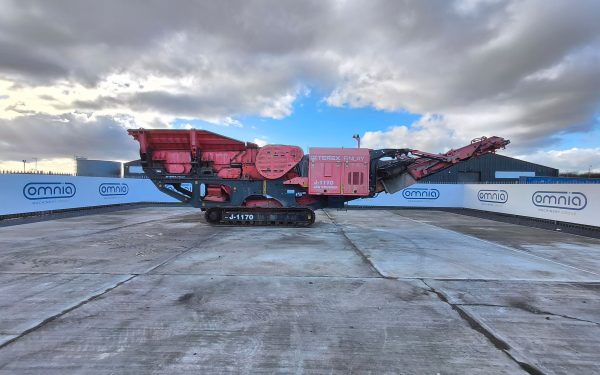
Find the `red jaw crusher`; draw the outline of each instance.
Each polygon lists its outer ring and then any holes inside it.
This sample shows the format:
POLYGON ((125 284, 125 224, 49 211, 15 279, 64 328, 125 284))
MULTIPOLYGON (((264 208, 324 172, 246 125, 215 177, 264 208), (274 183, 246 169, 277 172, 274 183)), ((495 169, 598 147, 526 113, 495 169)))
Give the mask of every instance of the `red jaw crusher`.
POLYGON ((381 192, 394 193, 453 164, 504 148, 510 141, 495 136, 475 139, 468 145, 444 154, 433 154, 411 149, 323 148, 311 148, 307 156, 299 146, 281 145, 268 145, 261 147, 253 143, 243 142, 204 130, 130 129, 129 133, 139 142, 141 164, 146 174, 161 191, 181 201, 202 209, 208 222, 215 224, 256 225, 284 225, 309 226, 315 221, 313 209, 328 207, 342 207, 345 202, 360 198, 372 197, 381 192))

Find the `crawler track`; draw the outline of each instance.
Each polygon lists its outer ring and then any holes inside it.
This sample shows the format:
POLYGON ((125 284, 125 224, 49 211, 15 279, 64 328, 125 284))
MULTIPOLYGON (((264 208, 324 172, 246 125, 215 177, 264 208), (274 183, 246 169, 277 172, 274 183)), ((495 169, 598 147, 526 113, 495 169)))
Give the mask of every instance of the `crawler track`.
POLYGON ((205 216, 208 223, 215 225, 258 226, 284 226, 307 227, 313 224, 315 220, 315 212, 308 208, 270 208, 248 207, 214 207, 206 210, 205 216))

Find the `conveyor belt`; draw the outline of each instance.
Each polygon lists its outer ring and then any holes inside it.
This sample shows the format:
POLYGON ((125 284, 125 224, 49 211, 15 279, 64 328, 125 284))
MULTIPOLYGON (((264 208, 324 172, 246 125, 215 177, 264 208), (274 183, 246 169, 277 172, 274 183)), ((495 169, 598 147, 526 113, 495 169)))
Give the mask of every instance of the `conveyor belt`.
POLYGON ((206 210, 205 215, 207 222, 215 225, 258 226, 285 226, 306 227, 312 225, 315 220, 315 212, 308 208, 271 208, 249 207, 214 207, 206 210))

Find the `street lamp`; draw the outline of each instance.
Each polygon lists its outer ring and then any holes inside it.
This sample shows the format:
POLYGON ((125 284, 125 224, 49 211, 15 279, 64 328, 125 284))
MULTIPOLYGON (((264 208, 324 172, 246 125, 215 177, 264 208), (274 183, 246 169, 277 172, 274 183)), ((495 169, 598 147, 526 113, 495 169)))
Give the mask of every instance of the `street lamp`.
POLYGON ((23 164, 23 171, 25 174, 26 170, 26 164, 27 160, 24 159, 22 160, 23 164))

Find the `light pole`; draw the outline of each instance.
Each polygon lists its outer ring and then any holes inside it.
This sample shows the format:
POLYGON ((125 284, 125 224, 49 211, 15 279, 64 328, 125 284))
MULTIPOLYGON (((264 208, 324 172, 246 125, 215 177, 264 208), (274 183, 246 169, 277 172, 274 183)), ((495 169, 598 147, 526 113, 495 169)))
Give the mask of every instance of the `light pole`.
POLYGON ((26 170, 26 164, 27 160, 24 159, 22 160, 23 164, 23 171, 25 174, 26 170))
POLYGON ((32 158, 34 159, 35 163, 35 171, 37 174, 38 169, 37 165, 38 159, 37 157, 32 158))

